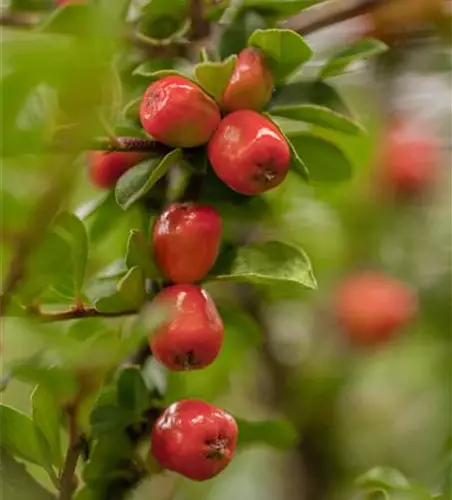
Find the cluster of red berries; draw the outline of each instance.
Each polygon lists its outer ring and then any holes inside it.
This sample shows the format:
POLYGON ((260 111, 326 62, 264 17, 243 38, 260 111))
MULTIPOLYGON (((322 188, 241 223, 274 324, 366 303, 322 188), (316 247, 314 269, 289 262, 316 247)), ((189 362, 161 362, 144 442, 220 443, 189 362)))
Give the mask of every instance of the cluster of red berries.
MULTIPOLYGON (((239 54, 236 67, 219 105, 194 82, 179 76, 167 76, 151 84, 145 92, 140 108, 140 120, 145 131, 157 141, 173 148, 191 148, 205 145, 208 158, 218 177, 235 191, 245 195, 254 195, 268 190, 282 183, 289 169, 290 150, 286 140, 277 127, 259 112, 269 101, 273 88, 273 78, 265 63, 264 57, 257 49, 247 48, 239 54)), ((202 369, 213 362, 221 350, 224 334, 223 322, 212 298, 198 283, 206 276, 218 257, 222 233, 222 219, 214 208, 196 202, 172 203, 160 214, 153 228, 152 243, 155 259, 162 275, 171 285, 164 288, 153 300, 168 309, 171 318, 149 337, 149 344, 155 358, 168 369, 176 371, 202 369)), ((154 425, 151 439, 152 453, 161 466, 195 480, 209 479, 225 468, 235 453, 238 430, 234 418, 223 410, 201 401, 187 400, 174 403, 166 409, 154 425)), ((146 158, 146 153, 132 153, 95 151, 90 153, 90 171, 92 180, 98 187, 112 188, 124 172, 146 158)))
MULTIPOLYGON (((284 136, 271 121, 259 112, 268 102, 273 92, 273 77, 266 65, 264 56, 258 49, 246 48, 240 52, 234 72, 218 105, 199 85, 181 76, 170 76, 164 77, 151 84, 145 92, 140 108, 140 120, 145 131, 157 141, 173 148, 191 148, 206 145, 207 156, 214 171, 221 180, 233 190, 244 195, 256 195, 278 186, 285 178, 289 170, 290 148, 284 136)), ((108 188, 113 186, 124 172, 147 156, 136 153, 121 153, 95 152, 91 159, 91 177, 96 186, 108 188)))

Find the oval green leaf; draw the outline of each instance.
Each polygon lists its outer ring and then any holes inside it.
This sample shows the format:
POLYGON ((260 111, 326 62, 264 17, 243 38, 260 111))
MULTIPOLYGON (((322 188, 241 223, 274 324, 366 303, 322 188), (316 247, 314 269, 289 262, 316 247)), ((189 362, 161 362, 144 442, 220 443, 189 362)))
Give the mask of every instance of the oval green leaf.
POLYGON ((384 52, 389 48, 382 42, 375 39, 363 39, 341 51, 325 63, 320 72, 318 78, 320 80, 333 77, 342 74, 347 68, 351 64, 357 61, 370 58, 384 52))
POLYGON ((220 101, 235 69, 237 58, 237 56, 233 55, 221 62, 203 62, 196 65, 195 70, 195 76, 200 86, 218 102, 220 101))
POLYGON ((271 108, 271 114, 278 116, 310 123, 325 128, 352 135, 360 134, 365 131, 359 124, 345 116, 338 113, 326 107, 310 104, 303 104, 296 106, 284 106, 271 108))
POLYGON ((139 368, 135 366, 131 366, 121 370, 117 382, 117 391, 118 405, 123 409, 131 411, 138 415, 139 415, 149 407, 149 394, 141 372, 139 368))
POLYGON ((304 41, 302 37, 292 30, 267 29, 269 30, 256 30, 250 37, 247 45, 258 48, 265 54, 269 66, 273 74, 276 85, 283 81, 312 57, 312 51, 304 41))
POLYGON ((343 151, 335 144, 324 138, 308 133, 295 135, 290 139, 292 146, 306 165, 309 171, 310 179, 315 182, 338 182, 347 180, 351 177, 352 171, 352 166, 350 161, 343 151))
POLYGON ((127 210, 132 205, 148 193, 157 181, 164 176, 173 165, 181 161, 183 156, 181 149, 175 149, 164 157, 156 158, 152 158, 140 163, 125 173, 119 180, 115 189, 115 197, 118 204, 123 210, 127 210))
POLYGON ((275 241, 251 244, 234 248, 230 248, 221 253, 216 264, 207 279, 212 280, 246 282, 264 285, 272 285, 276 283, 294 283, 310 289, 316 289, 317 285, 309 259, 303 250, 286 243, 275 241))

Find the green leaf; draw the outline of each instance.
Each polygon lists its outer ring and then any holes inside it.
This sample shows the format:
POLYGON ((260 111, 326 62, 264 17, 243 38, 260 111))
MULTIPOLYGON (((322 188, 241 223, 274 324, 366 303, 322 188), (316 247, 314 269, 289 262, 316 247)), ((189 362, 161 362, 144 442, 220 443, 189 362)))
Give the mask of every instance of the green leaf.
POLYGON ((238 446, 241 447, 259 444, 265 444, 271 447, 281 450, 286 450, 296 444, 299 438, 297 431, 293 424, 289 421, 284 419, 259 421, 252 421, 236 418, 239 430, 238 446))
POLYGON ((142 10, 139 26, 140 32, 153 38, 162 39, 167 39, 183 28, 184 23, 187 11, 187 0, 174 0, 170 2, 166 0, 151 0, 142 10))
POLYGON ((304 104, 312 104, 329 108, 339 113, 349 116, 351 115, 347 105, 337 91, 330 85, 324 82, 303 82, 295 82, 284 85, 276 89, 269 104, 270 113, 276 107, 290 106, 304 104))
POLYGON ((97 435, 110 433, 115 431, 117 432, 122 430, 129 425, 136 421, 136 414, 126 409, 124 409, 114 405, 97 406, 93 409, 90 417, 90 421, 93 432, 97 435))
POLYGON ((271 241, 267 242, 251 244, 240 247, 228 249, 220 254, 216 264, 207 279, 223 281, 239 281, 265 285, 273 285, 279 283, 294 283, 310 289, 317 289, 317 284, 312 271, 310 262, 306 254, 300 249, 282 242, 271 241))
POLYGON ((73 275, 75 294, 79 296, 83 287, 87 261, 88 257, 88 236, 83 222, 73 214, 67 212, 63 212, 57 218, 54 231, 59 236, 67 243, 71 250, 71 258, 73 266, 73 275))
POLYGON ((99 16, 100 12, 92 3, 84 2, 78 3, 74 2, 57 8, 45 19, 44 23, 39 26, 38 30, 42 32, 66 34, 76 35, 85 37, 92 36, 96 33, 95 27, 100 25, 94 21, 101 20, 99 16))
POLYGON ((384 52, 389 48, 382 42, 375 39, 363 39, 341 51, 325 63, 319 74, 318 78, 319 80, 336 76, 342 74, 349 65, 354 62, 372 57, 384 52))
POLYGON ((290 140, 293 147, 307 167, 311 181, 318 182, 338 182, 350 179, 352 172, 352 166, 350 161, 343 151, 335 144, 321 137, 308 133, 292 136, 290 140))
POLYGON ((243 49, 247 46, 247 42, 252 33, 258 29, 264 29, 268 27, 268 24, 265 18, 260 14, 250 9, 242 9, 238 14, 233 21, 225 25, 225 29, 221 37, 219 45, 219 54, 222 59, 224 59, 234 54, 238 54, 243 49))
POLYGON ((305 105, 273 107, 270 114, 295 120, 299 120, 347 134, 355 135, 363 133, 364 129, 359 124, 345 116, 338 113, 326 107, 309 104, 303 104, 305 105))
POLYGON ((250 37, 248 41, 248 45, 258 48, 265 54, 269 67, 273 74, 276 85, 283 81, 294 72, 302 65, 310 59, 312 52, 308 45, 307 46, 302 37, 292 30, 268 29, 270 30, 256 30, 250 37))
POLYGON ((147 79, 150 81, 157 80, 166 76, 181 76, 192 80, 194 76, 194 65, 186 60, 177 58, 175 59, 161 59, 146 61, 135 68, 132 74, 135 76, 139 76, 147 79))
POLYGON ((223 94, 227 87, 231 77, 234 72, 237 60, 237 56, 233 55, 221 62, 205 62, 197 64, 195 68, 195 76, 201 87, 218 102, 222 99, 223 94))
POLYGON ((290 150, 290 160, 289 169, 295 170, 302 175, 305 180, 309 180, 309 171, 307 167, 292 144, 285 132, 279 121, 274 119, 270 114, 264 113, 278 128, 279 130, 284 136, 289 146, 290 150))
POLYGON ((137 267, 133 267, 128 272, 119 282, 116 288, 116 292, 109 296, 101 298, 95 302, 95 307, 99 312, 108 313, 118 313, 139 309, 145 301, 144 276, 141 270, 137 267))
POLYGON ((135 230, 131 230, 128 243, 126 261, 127 266, 129 269, 136 266, 142 270, 147 278, 152 279, 156 279, 160 278, 160 273, 153 259, 153 248, 151 242, 146 240, 146 238, 142 232, 135 230))
POLYGON ((61 445, 60 427, 61 423, 61 410, 53 395, 46 389, 42 386, 38 385, 33 392, 31 398, 33 420, 39 432, 47 445, 42 452, 49 450, 50 454, 50 458, 49 462, 59 468, 63 465, 63 457, 61 445))
POLYGON ((165 175, 171 167, 181 161, 183 156, 181 149, 175 149, 162 158, 153 158, 140 163, 125 173, 119 180, 115 189, 115 195, 117 203, 123 210, 127 209, 137 201, 147 194, 157 181, 165 175))
POLYGON ((402 490, 410 488, 410 484, 406 477, 400 471, 387 467, 375 467, 356 479, 355 483, 358 487, 365 488, 381 488, 385 490, 402 490))
POLYGON ((117 387, 118 405, 122 408, 139 415, 149 407, 149 396, 147 388, 140 370, 138 367, 132 366, 122 369, 119 375, 117 383, 117 387))
MULTIPOLYGON (((38 11, 46 11, 54 7, 54 0, 11 0, 9 4, 9 8, 13 11, 18 11, 22 12, 27 11, 31 12, 38 11)), ((2 3, 3 8, 4 3, 2 3)))
POLYGON ((12 378, 34 385, 38 384, 43 387, 56 398, 60 400, 66 399, 75 395, 77 386, 74 374, 67 368, 57 366, 53 366, 38 357, 34 357, 14 362, 10 367, 10 373, 12 378))
POLYGON ((138 119, 140 106, 143 99, 143 97, 142 96, 133 99, 127 103, 124 107, 122 111, 122 115, 126 118, 134 119, 138 119))
MULTIPOLYGON (((48 491, 39 483, 32 476, 26 469, 25 464, 17 462, 6 449, 1 449, 0 472, 0 478, 2 498, 5 500, 22 500, 26 499, 41 500, 54 500, 55 496, 48 491)), ((5 433, 4 428, 1 433, 5 433)))
POLYGON ((0 447, 5 450, 15 457, 19 458, 38 465, 45 467, 47 464, 42 454, 37 432, 35 425, 30 417, 23 413, 18 411, 11 407, 1 404, 0 407, 0 426, 1 430, 0 439, 0 447))

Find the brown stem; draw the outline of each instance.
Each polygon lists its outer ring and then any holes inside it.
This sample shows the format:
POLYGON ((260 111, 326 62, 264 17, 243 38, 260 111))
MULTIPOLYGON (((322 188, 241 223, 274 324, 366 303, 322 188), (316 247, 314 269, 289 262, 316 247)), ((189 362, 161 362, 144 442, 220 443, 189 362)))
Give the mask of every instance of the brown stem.
POLYGON ((96 317, 103 317, 110 318, 119 317, 138 314, 138 311, 134 309, 120 312, 101 312, 91 306, 81 306, 62 311, 57 311, 53 312, 43 311, 38 308, 30 308, 29 311, 31 315, 39 318, 45 322, 54 322, 77 319, 96 317))
POLYGON ((67 407, 68 425, 69 443, 64 464, 60 476, 60 488, 58 500, 71 500, 76 487, 75 472, 79 456, 81 452, 80 439, 77 429, 77 408, 74 406, 67 407))
POLYGON ((283 23, 286 28, 294 30, 303 35, 307 35, 313 32, 366 13, 374 6, 383 0, 348 0, 344 1, 332 0, 328 0, 302 11, 299 15, 293 17, 283 23))
POLYGON ((194 41, 202 39, 208 37, 210 33, 210 23, 205 19, 204 12, 204 0, 189 0, 189 16, 191 23, 190 32, 189 34, 190 40, 194 41))

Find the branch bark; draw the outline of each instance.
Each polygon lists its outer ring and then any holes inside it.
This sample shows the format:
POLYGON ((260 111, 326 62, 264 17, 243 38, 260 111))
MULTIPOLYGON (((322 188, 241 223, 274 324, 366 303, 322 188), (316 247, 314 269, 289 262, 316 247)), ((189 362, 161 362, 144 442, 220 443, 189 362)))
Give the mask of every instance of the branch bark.
POLYGON ((58 500, 71 500, 76 486, 75 473, 78 460, 81 452, 80 439, 77 429, 77 408, 74 406, 67 408, 69 443, 67 452, 60 478, 60 490, 58 500))

